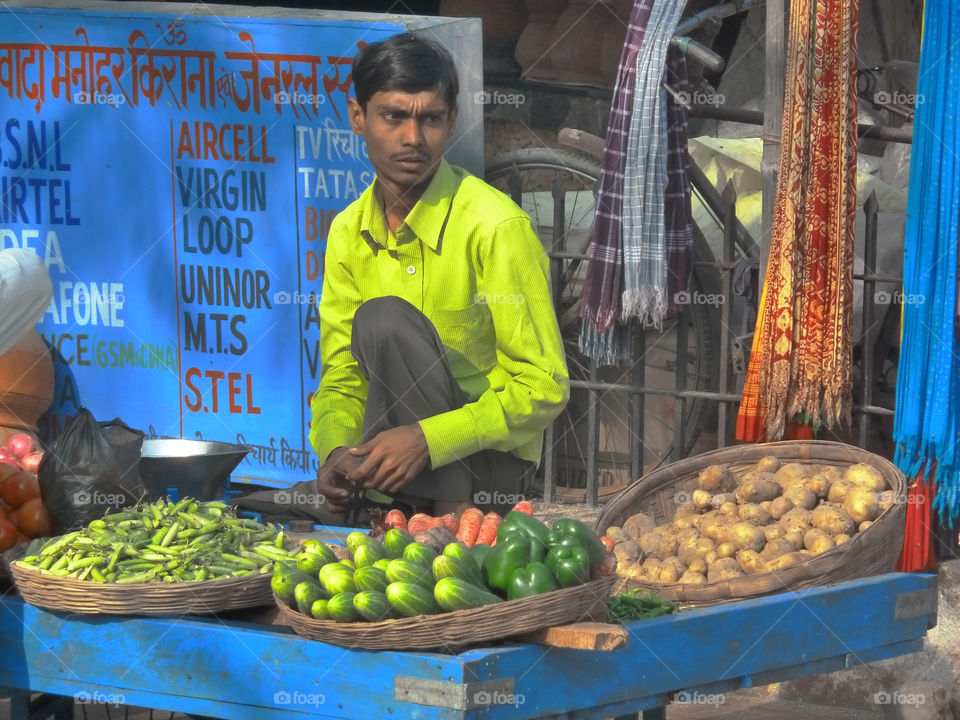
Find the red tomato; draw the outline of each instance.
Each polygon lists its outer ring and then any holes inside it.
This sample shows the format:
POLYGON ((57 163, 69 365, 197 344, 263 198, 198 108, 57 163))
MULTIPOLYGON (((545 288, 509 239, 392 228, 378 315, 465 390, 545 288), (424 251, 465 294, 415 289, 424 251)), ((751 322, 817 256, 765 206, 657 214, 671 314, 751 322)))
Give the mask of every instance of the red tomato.
POLYGON ((18 527, 21 532, 30 537, 41 537, 53 534, 53 520, 39 498, 32 498, 24 503, 18 510, 18 527))
POLYGON ((12 547, 17 541, 17 529, 9 522, 5 520, 0 520, 0 552, 4 552, 12 547))
POLYGON ((9 475, 22 470, 12 459, 11 461, 0 461, 0 482, 9 475))
POLYGON ((19 508, 14 508, 6 512, 7 517, 7 521, 13 525, 15 529, 17 528, 19 508))
POLYGON ((17 508, 28 500, 41 497, 37 477, 23 470, 11 474, 4 478, 0 487, 0 496, 10 507, 17 508))

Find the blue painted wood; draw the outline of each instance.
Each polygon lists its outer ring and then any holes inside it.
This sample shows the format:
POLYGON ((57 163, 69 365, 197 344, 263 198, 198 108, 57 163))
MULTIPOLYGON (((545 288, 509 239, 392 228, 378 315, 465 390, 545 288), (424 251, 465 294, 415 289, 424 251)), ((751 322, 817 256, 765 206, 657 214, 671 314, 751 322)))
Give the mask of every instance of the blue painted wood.
POLYGON ((8 596, 0 602, 0 685, 66 695, 122 695, 127 704, 223 717, 284 717, 472 719, 563 717, 606 718, 655 709, 684 689, 723 686, 733 688, 844 667, 852 662, 874 660, 918 649, 932 617, 894 619, 897 594, 936 587, 934 575, 892 574, 838 585, 738 602, 630 624, 631 645, 618 651, 591 653, 529 645, 508 645, 475 649, 456 655, 345 649, 300 638, 285 629, 210 618, 117 618, 72 616, 40 610, 8 596), (513 686, 493 707, 436 707, 393 700, 396 675, 438 681, 454 690, 465 683, 468 700, 478 689, 468 683, 512 680, 513 686))

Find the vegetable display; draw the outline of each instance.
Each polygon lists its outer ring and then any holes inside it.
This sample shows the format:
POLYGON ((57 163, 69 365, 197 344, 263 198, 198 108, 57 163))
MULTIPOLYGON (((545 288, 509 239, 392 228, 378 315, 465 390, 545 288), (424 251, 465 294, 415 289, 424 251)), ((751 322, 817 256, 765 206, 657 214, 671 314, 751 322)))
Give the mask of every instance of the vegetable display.
POLYGON ((731 469, 717 464, 701 470, 694 491, 676 493, 678 507, 672 521, 659 526, 643 512, 630 516, 621 525, 607 528, 605 538, 613 544, 618 575, 655 584, 701 584, 789 568, 850 541, 855 534, 863 531, 897 500, 878 469, 863 463, 842 467, 783 462, 769 455, 738 474, 731 469))
POLYGON ((612 623, 621 623, 652 618, 674 613, 676 610, 674 606, 651 592, 642 595, 637 587, 631 590, 617 593, 609 598, 607 604, 607 620, 612 623))
MULTIPOLYGON (((249 519, 236 517, 230 507, 220 501, 200 502, 188 497, 174 503, 164 499, 108 514, 82 529, 49 539, 44 542, 36 541, 27 547, 27 555, 15 563, 51 575, 101 583, 191 582, 269 573, 278 559, 293 562, 293 547, 281 529, 249 519)), ((309 578, 308 573, 292 565, 291 569, 309 578)))
POLYGON ((39 484, 36 473, 43 455, 32 437, 22 432, 10 436, 5 446, 0 447, 0 552, 4 552, 19 542, 25 542, 32 538, 47 536, 53 532, 54 524, 53 518, 42 503, 39 484))
POLYGON ((374 621, 462 610, 536 595, 587 582, 606 571, 601 539, 578 520, 558 519, 551 528, 525 512, 511 510, 499 525, 488 534, 493 544, 470 542, 482 536, 482 528, 488 516, 468 510, 457 520, 456 535, 450 520, 413 515, 402 530, 395 515, 394 524, 381 537, 356 531, 349 534, 344 542, 352 557, 339 559, 329 547, 305 544, 292 560, 275 563, 272 587, 278 598, 292 608, 317 619, 341 622, 374 621))

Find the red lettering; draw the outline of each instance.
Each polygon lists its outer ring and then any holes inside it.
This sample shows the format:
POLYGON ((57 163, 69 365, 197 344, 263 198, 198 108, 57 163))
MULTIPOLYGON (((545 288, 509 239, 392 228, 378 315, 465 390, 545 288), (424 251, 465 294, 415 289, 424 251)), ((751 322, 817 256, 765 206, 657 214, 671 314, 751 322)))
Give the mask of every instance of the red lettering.
POLYGON ((259 415, 261 412, 261 408, 257 406, 253 405, 253 401, 252 378, 250 374, 246 374, 246 382, 247 404, 246 409, 248 414, 255 414, 259 415))
POLYGON ((188 389, 192 391, 193 395, 193 401, 189 396, 185 395, 183 399, 185 404, 190 411, 196 412, 200 410, 202 406, 202 397, 198 388, 193 384, 193 380, 201 376, 201 373, 199 369, 191 367, 186 372, 184 378, 184 382, 188 389))
MULTIPOLYGON (((265 126, 260 125, 260 150, 262 162, 265 164, 271 164, 275 163, 275 157, 268 155, 266 132, 265 126)), ((252 127, 248 126, 251 130, 251 137, 252 135, 252 127)), ((250 142, 251 146, 253 146, 254 142, 250 142)))
POLYGON ((208 159, 219 160, 217 152, 217 141, 218 139, 216 126, 212 123, 208 122, 203 122, 203 158, 208 159))
POLYGON ((236 372, 232 372, 227 374, 228 382, 228 404, 229 412, 234 413, 239 413, 242 411, 242 407, 234 401, 240 393, 240 388, 236 386, 236 381, 240 380, 243 374, 236 372))
POLYGON ((178 159, 185 157, 191 158, 195 158, 188 122, 182 122, 178 139, 177 156, 178 159))
POLYGON ((305 239, 308 241, 312 241, 316 239, 318 235, 317 221, 318 217, 316 208, 308 206, 305 209, 304 227, 305 233, 305 239))
POLYGON ((315 280, 318 276, 320 271, 320 265, 317 253, 313 250, 306 250, 306 279, 309 281, 315 280))
POLYGON ((232 134, 233 142, 234 159, 238 161, 246 160, 243 148, 243 140, 240 132, 241 126, 237 125, 234 125, 232 134))
POLYGON ((224 141, 225 134, 229 131, 230 127, 229 125, 222 125, 219 130, 218 135, 219 146, 221 157, 225 160, 235 159, 227 153, 224 141))
POLYGON ((212 398, 211 403, 211 411, 215 413, 218 412, 219 405, 218 402, 218 381, 225 378, 225 374, 223 371, 207 370, 204 375, 211 379, 211 394, 212 398))

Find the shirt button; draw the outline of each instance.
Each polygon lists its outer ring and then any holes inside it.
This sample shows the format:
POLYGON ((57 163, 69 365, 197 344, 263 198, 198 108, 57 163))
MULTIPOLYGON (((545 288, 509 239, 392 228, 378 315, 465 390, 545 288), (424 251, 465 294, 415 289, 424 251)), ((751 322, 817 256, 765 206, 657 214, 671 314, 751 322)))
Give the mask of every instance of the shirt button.
POLYGON ((411 265, 407 267, 407 270, 408 274, 413 275, 417 272, 415 266, 411 265))

